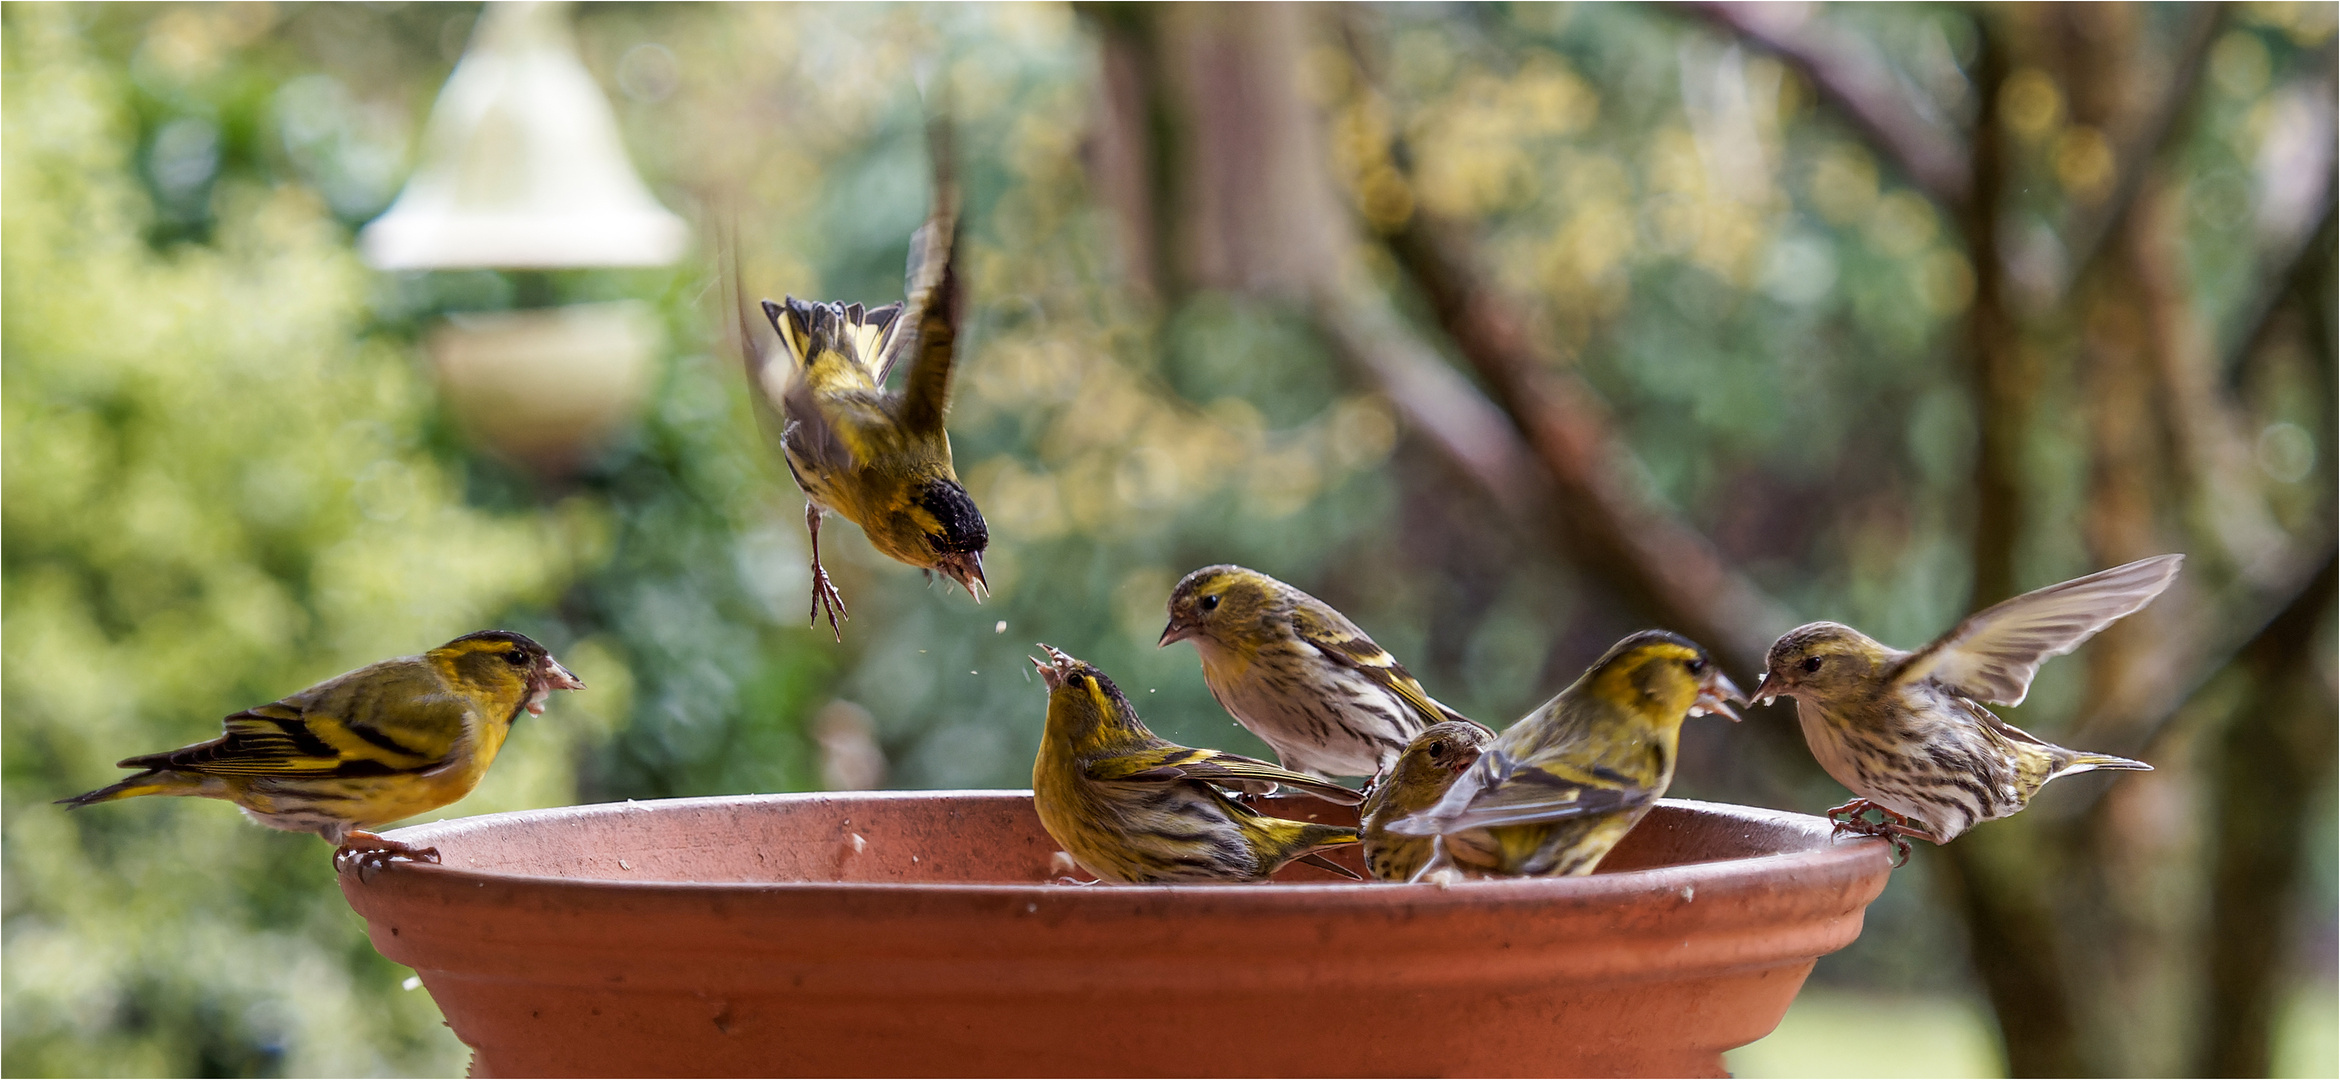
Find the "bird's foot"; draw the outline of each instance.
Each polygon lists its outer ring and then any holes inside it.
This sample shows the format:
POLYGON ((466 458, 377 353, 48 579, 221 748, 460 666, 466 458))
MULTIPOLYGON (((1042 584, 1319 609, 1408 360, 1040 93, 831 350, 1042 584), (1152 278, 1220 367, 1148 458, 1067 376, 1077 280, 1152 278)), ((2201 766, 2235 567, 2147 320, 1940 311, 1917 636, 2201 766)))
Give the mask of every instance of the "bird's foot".
POLYGON ((841 643, 840 616, 849 620, 841 595, 822 566, 816 561, 812 567, 813 604, 810 615, 810 624, 817 626, 822 615, 826 613, 828 622, 837 641, 841 643))
POLYGON ((419 863, 440 864, 442 859, 436 848, 411 845, 360 830, 349 833, 334 854, 337 869, 346 866, 355 870, 363 881, 371 881, 373 875, 395 861, 401 860, 419 863))
POLYGON ((835 640, 841 644, 840 616, 849 619, 840 594, 827 574, 821 562, 819 543, 821 509, 818 503, 808 500, 806 507, 806 519, 811 551, 811 570, 813 594, 813 605, 809 622, 816 626, 825 609, 835 640))
POLYGON ((1836 833, 1879 837, 1888 840, 1894 851, 1893 867, 1898 868, 1907 864, 1912 850, 1908 837, 1926 837, 1925 831, 1911 825, 1905 816, 1865 799, 1856 798, 1843 805, 1830 809, 1826 815, 1833 825, 1836 833), (1873 821, 1866 817, 1870 811, 1875 811, 1879 818, 1873 821))

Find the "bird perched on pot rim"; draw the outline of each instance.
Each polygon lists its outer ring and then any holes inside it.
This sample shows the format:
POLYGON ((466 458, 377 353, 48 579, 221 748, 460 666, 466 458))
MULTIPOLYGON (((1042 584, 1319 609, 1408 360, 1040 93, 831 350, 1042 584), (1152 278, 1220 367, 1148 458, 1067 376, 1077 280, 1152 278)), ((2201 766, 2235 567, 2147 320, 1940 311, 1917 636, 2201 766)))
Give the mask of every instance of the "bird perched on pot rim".
POLYGON ((1431 860, 1418 877, 1449 869, 1481 875, 1550 876, 1590 873, 1610 849, 1644 816, 1670 785, 1676 762, 1681 724, 1690 716, 1714 713, 1739 719, 1731 704, 1744 698, 1699 645, 1667 631, 1643 631, 1618 642, 1563 692, 1499 735, 1432 808, 1388 825, 1391 834, 1436 837, 1431 860))
POLYGON ((1313 853, 1360 842, 1355 828, 1267 817, 1226 795, 1221 788, 1264 794, 1281 784, 1344 805, 1355 805, 1359 794, 1339 785, 1234 754, 1183 747, 1158 738, 1145 726, 1119 688, 1095 667, 1042 644, 1051 660, 1032 659, 1050 693, 1046 726, 1033 774, 1035 807, 1045 828, 1079 865, 1106 882, 1153 883, 1263 880, 1291 861, 1304 860, 1353 878, 1357 876, 1313 853))
POLYGON ((1489 729, 1470 721, 1445 721, 1428 727, 1414 736, 1396 762, 1373 783, 1361 808, 1363 856, 1368 869, 1377 880, 1404 882, 1412 879, 1431 860, 1432 842, 1428 837, 1390 833, 1388 825, 1436 805, 1460 774, 1472 766, 1495 736, 1489 729))
POLYGON ((762 311, 779 337, 789 363, 773 363, 743 319, 741 334, 751 387, 782 423, 779 441, 789 470, 808 499, 806 515, 812 546, 813 619, 825 612, 839 640, 843 601, 820 562, 818 539, 821 513, 831 511, 861 526, 872 546, 897 561, 946 575, 980 601, 988 591, 981 560, 989 542, 986 522, 955 472, 945 420, 962 302, 956 269, 958 208, 946 122, 930 125, 935 171, 934 211, 911 241, 905 302, 866 310, 858 304, 763 300, 762 311), (906 353, 911 363, 902 389, 888 391, 888 376, 906 353))
POLYGON ((1978 822, 2016 814, 2050 779, 2095 769, 2150 770, 2144 763, 2114 756, 2074 751, 2045 742, 2000 719, 1985 704, 2015 705, 2023 701, 2039 667, 2049 658, 2068 653, 2115 621, 2144 607, 2167 588, 2179 570, 2182 555, 2166 555, 2135 562, 2014 597, 1967 618, 1942 637, 1912 653, 1892 649, 1847 626, 1821 621, 1794 629, 1774 641, 1754 697, 1762 703, 1792 695, 1806 741, 1823 768, 1857 798, 1829 812, 1842 829, 1892 837, 1920 837, 1944 844, 1978 822), (1864 815, 1880 810, 1883 823, 1869 823, 1864 815))
POLYGON ((142 771, 110 786, 60 801, 72 807, 145 795, 188 795, 230 800, 263 825, 289 831, 310 832, 378 862, 391 856, 437 862, 437 852, 377 837, 366 830, 445 806, 467 795, 484 776, 521 711, 540 716, 552 690, 580 690, 585 686, 535 641, 519 633, 491 629, 461 637, 420 655, 382 661, 321 682, 289 697, 225 717, 223 736, 208 742, 122 760, 118 766, 142 771))
POLYGON ((1351 621, 1319 599, 1267 575, 1240 566, 1218 564, 1193 571, 1177 584, 1168 602, 1169 621, 1158 644, 1193 640, 1211 693, 1237 721, 1269 744, 1287 768, 1329 775, 1374 776, 1398 757, 1412 737, 1431 724, 1469 720, 1430 697, 1413 676, 1351 621))

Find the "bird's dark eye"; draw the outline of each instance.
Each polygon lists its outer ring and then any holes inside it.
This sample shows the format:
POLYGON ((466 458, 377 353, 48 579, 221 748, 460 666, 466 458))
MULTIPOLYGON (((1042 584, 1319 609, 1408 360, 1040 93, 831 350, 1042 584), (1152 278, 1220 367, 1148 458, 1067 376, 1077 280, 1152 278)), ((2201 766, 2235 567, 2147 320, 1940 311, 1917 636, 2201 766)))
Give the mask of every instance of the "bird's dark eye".
POLYGON ((1214 610, 1218 605, 1221 598, 1217 595, 1205 595, 1200 599, 1199 604, 1200 608, 1205 611, 1209 611, 1214 610))
POLYGON ((1706 661, 1700 658, 1694 657, 1686 661, 1686 666, 1689 672, 1693 674, 1698 674, 1704 671, 1707 665, 1706 661))
POLYGON ((1807 673, 1815 673, 1820 669, 1823 663, 1823 659, 1817 655, 1805 658, 1801 665, 1803 671, 1807 673))
POLYGON ((504 659, 516 667, 526 667, 529 659, 524 650, 514 649, 504 653, 504 659))

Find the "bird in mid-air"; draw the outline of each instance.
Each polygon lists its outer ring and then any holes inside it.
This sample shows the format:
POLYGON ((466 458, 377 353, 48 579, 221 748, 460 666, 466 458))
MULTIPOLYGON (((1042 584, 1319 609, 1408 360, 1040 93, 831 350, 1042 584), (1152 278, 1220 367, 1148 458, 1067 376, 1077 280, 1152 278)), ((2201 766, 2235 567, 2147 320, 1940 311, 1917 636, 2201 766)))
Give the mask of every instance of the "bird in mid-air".
POLYGON ((1223 707, 1240 723, 1270 745, 1287 768, 1327 775, 1375 776, 1400 756, 1410 739, 1433 723, 1469 720, 1432 698, 1406 669, 1340 612, 1309 594, 1265 574, 1235 565, 1213 565, 1193 571, 1176 585, 1168 603, 1169 620, 1158 644, 1192 640, 1200 657, 1206 684, 1223 707))
POLYGON ((1353 878, 1357 875, 1314 853, 1360 842, 1355 828, 1269 817, 1227 795, 1222 788, 1263 795, 1280 784, 1343 805, 1356 805, 1359 793, 1324 780, 1237 755, 1180 746, 1154 736, 1113 681, 1093 666, 1044 645, 1050 660, 1032 659, 1050 693, 1045 730, 1033 773, 1035 808, 1045 829, 1080 866, 1104 881, 1122 883, 1262 881, 1295 859, 1353 878))
POLYGON ((1551 876, 1589 873, 1665 793, 1675 770, 1681 725, 1688 717, 1712 713, 1739 719, 1731 704, 1745 699, 1700 646, 1668 631, 1642 631, 1617 643, 1564 691, 1495 738, 1433 807, 1387 826, 1392 834, 1433 838, 1431 858, 1414 879, 1438 878, 1448 873, 1481 876, 1551 876))
POLYGON ((375 836, 368 830, 450 804, 467 794, 481 781, 521 711, 540 716, 551 692, 585 687, 538 643, 519 633, 491 629, 461 637, 420 655, 382 661, 321 682, 289 697, 225 717, 223 736, 208 742, 122 760, 118 766, 142 771, 107 787, 60 801, 71 807, 146 795, 202 796, 232 801, 253 819, 272 828, 316 834, 375 863, 394 857, 436 862, 438 852, 375 836))
POLYGON ((2173 582, 2184 556, 2165 554, 2022 594, 1970 616, 1940 638, 1913 652, 1896 651, 1841 623, 1816 622, 1791 630, 1773 643, 1754 697, 1763 704, 1781 696, 1794 696, 1803 736, 1823 769, 1857 797, 1829 813, 1844 830, 1888 836, 1906 857, 1906 836, 1946 843, 1975 824, 2017 813, 2050 779, 2098 769, 2149 770, 2148 764, 2110 755, 2074 751, 2045 742, 2002 720, 1986 706, 2022 703, 2037 669, 2049 658, 2070 652, 2115 621, 2146 606, 2173 582), (1865 818, 1871 809, 1880 812, 1881 823, 1865 818))
POLYGON ((812 548, 813 619, 825 614, 839 640, 843 600, 821 564, 818 542, 821 514, 830 511, 859 525, 874 548, 897 561, 946 575, 980 602, 989 590, 981 562, 989 540, 986 522, 955 471, 945 424, 962 302, 956 264, 958 208, 945 123, 932 125, 935 183, 933 211, 911 240, 905 302, 865 310, 861 305, 800 300, 762 301, 761 310, 781 341, 785 364, 759 347, 743 312, 740 330, 749 379, 767 414, 777 414, 785 463, 807 498, 806 517, 812 548), (906 353, 910 363, 902 388, 889 391, 887 378, 906 353))

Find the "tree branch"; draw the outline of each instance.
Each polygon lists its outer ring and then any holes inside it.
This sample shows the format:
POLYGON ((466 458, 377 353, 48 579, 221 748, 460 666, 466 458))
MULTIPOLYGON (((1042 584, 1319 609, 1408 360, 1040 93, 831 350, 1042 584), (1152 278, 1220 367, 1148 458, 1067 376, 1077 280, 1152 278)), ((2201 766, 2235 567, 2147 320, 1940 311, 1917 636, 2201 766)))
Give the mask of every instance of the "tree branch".
POLYGON ((2128 229, 2140 193, 2157 163, 2163 160, 2195 103, 2194 91, 2223 18, 2221 4, 2202 3, 2179 54, 2179 60, 2163 94, 2141 122, 2133 125, 2116 156, 2116 186, 2099 208, 2069 212, 2062 230, 2072 272, 2055 291, 2056 300, 2068 295, 2077 283, 2089 279, 2103 259, 2120 257, 2120 245, 2108 244, 2108 239, 2128 229))
POLYGON ((1524 318, 1484 283, 1456 230, 1417 212, 1400 232, 1386 239, 1390 250, 1427 299, 1434 319, 1489 389, 1495 405, 1526 444, 1548 482, 1575 561, 1594 570, 1658 621, 1709 645, 1742 670, 1759 669, 1772 634, 1790 624, 1786 613, 1728 566, 1700 533, 1618 481, 1629 455, 1595 394, 1528 331, 1524 318))
POLYGON ((1328 286, 1316 300, 1316 317, 1337 350, 1371 377, 1412 426, 1505 511, 1523 521, 1532 520, 1545 492, 1534 461, 1504 414, 1412 332, 1385 299, 1361 287, 1328 286))
POLYGON ((1956 133, 1926 118, 1912 107, 1893 73, 1866 43, 1808 16, 1801 5, 1700 2, 1685 6, 1791 65, 1811 83, 1818 95, 1914 185, 1945 208, 1955 211, 1968 200, 1973 184, 1966 153, 1956 133))
POLYGON ((2278 269, 2264 280, 2268 283, 2259 290, 2249 315, 2234 322, 2239 329, 2231 334, 2221 351, 2221 375, 2230 375, 2265 345, 2278 321, 2277 314, 2300 290, 2308 277, 2314 273, 2318 259, 2334 248, 2335 183, 2328 176, 2321 211, 2312 228, 2305 230, 2284 255, 2270 262, 2278 269))
POLYGON ((2241 1077, 2269 1075, 2283 943, 2302 874, 2308 805, 2334 766, 2335 732, 2329 695, 2309 671, 2319 629, 2340 584, 2340 560, 2329 555, 2311 583, 2239 653, 2236 666, 2249 680, 2250 693, 2234 712, 2212 773, 2215 864, 2211 879, 2211 913, 2203 973, 2209 1017, 2195 1075, 2241 1077))

